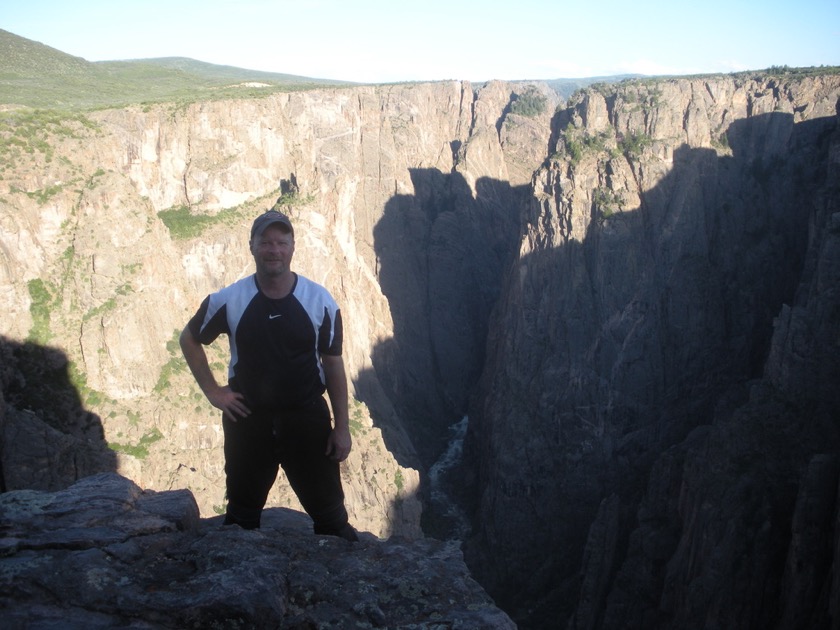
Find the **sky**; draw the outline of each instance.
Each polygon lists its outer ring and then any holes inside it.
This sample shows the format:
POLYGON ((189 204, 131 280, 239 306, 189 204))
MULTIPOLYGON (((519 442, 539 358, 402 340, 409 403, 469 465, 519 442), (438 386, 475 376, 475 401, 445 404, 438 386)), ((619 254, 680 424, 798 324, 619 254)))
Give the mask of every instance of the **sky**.
POLYGON ((800 67, 840 64, 840 0, 708 0, 696 3, 679 0, 602 0, 596 3, 556 0, 425 0, 411 4, 402 0, 74 0, 0 0, 0 28, 89 61, 179 57, 255 70, 364 83, 449 80, 471 81, 576 78, 623 74, 678 75, 759 70, 774 66, 800 67))

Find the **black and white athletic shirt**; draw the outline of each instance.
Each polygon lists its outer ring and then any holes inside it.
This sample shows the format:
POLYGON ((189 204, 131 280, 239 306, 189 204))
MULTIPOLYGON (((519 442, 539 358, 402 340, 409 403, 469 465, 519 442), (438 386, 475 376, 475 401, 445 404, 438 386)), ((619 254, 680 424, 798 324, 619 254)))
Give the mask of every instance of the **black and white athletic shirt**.
POLYGON ((342 351, 342 325, 340 312, 334 299, 323 286, 296 274, 295 284, 289 295, 281 299, 268 298, 259 288, 255 274, 244 278, 206 297, 188 325, 194 337, 203 344, 211 344, 220 334, 228 334, 230 345, 229 383, 232 389, 244 395, 246 404, 252 411, 291 409, 307 405, 325 392, 325 383, 319 355, 340 355, 342 351))

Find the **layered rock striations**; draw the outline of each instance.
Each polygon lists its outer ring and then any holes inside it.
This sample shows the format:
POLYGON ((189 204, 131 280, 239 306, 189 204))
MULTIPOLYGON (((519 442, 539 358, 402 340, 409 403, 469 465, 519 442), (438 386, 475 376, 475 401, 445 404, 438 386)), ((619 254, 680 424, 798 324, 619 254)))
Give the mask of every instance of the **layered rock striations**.
POLYGON ((837 465, 840 442, 840 400, 832 383, 840 382, 837 357, 840 322, 837 299, 838 105, 840 81, 830 78, 793 82, 720 79, 643 82, 587 91, 557 115, 555 157, 536 174, 519 257, 508 277, 490 334, 487 362, 471 414, 467 448, 473 476, 475 530, 467 545, 467 558, 482 583, 523 626, 584 628, 825 627, 837 624, 837 465))

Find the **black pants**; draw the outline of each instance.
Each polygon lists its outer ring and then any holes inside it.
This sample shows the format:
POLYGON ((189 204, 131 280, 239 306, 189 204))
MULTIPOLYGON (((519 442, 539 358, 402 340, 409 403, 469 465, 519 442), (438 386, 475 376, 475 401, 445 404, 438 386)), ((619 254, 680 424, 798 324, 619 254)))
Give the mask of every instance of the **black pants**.
POLYGON ((234 523, 248 529, 258 528, 263 508, 281 465, 301 504, 313 520, 315 534, 341 535, 348 525, 348 517, 344 504, 344 495, 341 482, 339 464, 325 456, 328 437, 332 429, 329 410, 322 396, 305 408, 272 413, 256 412, 235 422, 223 417, 226 484, 228 502, 225 524, 234 523))

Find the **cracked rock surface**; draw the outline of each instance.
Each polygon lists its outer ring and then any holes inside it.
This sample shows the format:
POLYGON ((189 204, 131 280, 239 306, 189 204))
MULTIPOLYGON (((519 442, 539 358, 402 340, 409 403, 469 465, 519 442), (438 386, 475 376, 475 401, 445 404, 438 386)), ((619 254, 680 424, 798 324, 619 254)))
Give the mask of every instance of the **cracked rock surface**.
POLYGON ((425 539, 411 541, 395 538, 385 541, 363 532, 358 544, 327 536, 314 536, 308 516, 285 508, 267 509, 261 530, 245 531, 236 526, 222 526, 219 517, 202 520, 190 491, 151 492, 112 472, 84 478, 66 489, 55 493, 25 490, 0 494, 0 592, 0 622, 4 628, 343 628, 347 627, 464 628, 516 628, 469 575, 456 543, 425 539))

